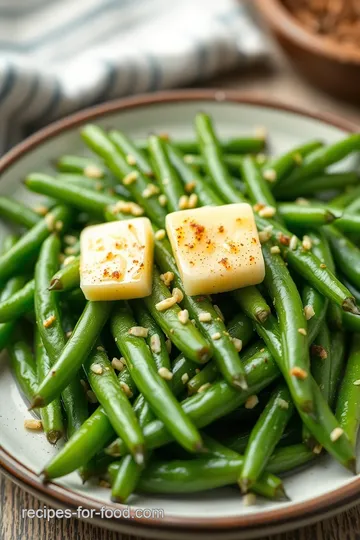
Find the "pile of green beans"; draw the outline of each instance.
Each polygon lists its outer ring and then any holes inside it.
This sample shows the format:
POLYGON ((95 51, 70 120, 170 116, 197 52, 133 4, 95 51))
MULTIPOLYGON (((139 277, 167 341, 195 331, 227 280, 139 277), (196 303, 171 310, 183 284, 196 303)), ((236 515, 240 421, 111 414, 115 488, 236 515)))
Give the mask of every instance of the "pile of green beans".
POLYGON ((326 452, 351 471, 355 471, 355 449, 360 419, 360 224, 360 180, 357 170, 332 171, 331 166, 360 151, 360 134, 353 134, 329 145, 317 140, 308 141, 280 155, 267 155, 267 139, 261 135, 218 139, 212 119, 204 112, 195 116, 196 139, 172 140, 170 135, 153 134, 145 140, 133 140, 116 128, 107 132, 95 125, 86 125, 80 135, 93 156, 65 155, 56 160, 54 173, 31 172, 24 181, 30 191, 52 198, 47 207, 40 203, 33 208, 8 197, 0 196, 0 217, 22 231, 20 238, 10 234, 3 242, 0 257, 0 347, 7 350, 10 366, 22 393, 38 418, 50 444, 64 437, 67 441, 41 472, 45 482, 78 471, 84 481, 92 477, 108 481, 113 501, 125 502, 133 492, 185 494, 237 483, 243 494, 250 492, 275 500, 287 499, 280 474, 302 466, 326 452), (164 226, 167 213, 178 211, 191 196, 192 207, 245 202, 252 204, 262 246, 266 274, 262 285, 238 289, 219 298, 230 317, 224 319, 213 296, 187 296, 167 236, 155 234, 164 226), (151 295, 142 299, 112 302, 87 302, 80 288, 79 234, 86 225, 133 218, 132 208, 151 219, 155 235, 155 262, 151 295), (171 296, 161 273, 172 273, 171 284, 182 293, 178 303, 161 312, 155 305, 171 296), (144 337, 131 334, 136 325, 146 329, 144 337), (180 322, 179 311, 186 309, 189 321, 180 322), (209 313, 207 322, 199 315, 209 313))

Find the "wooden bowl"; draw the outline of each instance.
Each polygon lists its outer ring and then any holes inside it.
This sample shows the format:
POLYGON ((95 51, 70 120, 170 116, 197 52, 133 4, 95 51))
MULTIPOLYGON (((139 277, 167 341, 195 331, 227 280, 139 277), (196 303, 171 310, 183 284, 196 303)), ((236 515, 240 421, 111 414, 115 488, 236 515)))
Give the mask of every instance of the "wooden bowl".
POLYGON ((258 9, 273 34, 296 68, 312 83, 329 93, 339 98, 360 104, 360 50, 345 48, 330 40, 311 33, 293 16, 283 4, 281 0, 255 0, 258 9))

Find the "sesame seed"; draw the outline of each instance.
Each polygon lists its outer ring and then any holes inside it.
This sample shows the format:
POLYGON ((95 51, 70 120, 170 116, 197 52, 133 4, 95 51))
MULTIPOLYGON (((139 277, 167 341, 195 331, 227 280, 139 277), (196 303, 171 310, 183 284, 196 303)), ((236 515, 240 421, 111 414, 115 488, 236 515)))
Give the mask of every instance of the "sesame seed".
POLYGON ((174 278, 174 273, 170 271, 160 275, 160 278, 168 288, 170 285, 174 278))
POLYGON ((142 196, 145 198, 149 198, 159 193, 159 188, 155 185, 151 183, 150 182, 144 190, 143 189, 142 196))
POLYGON ((45 328, 49 328, 55 322, 56 318, 54 315, 52 315, 47 318, 47 319, 43 321, 43 327, 45 328))
POLYGON ((170 339, 167 339, 165 342, 167 352, 169 353, 167 354, 171 354, 172 347, 172 343, 170 339))
POLYGON ((97 348, 96 349, 101 352, 105 352, 105 348, 102 346, 97 346, 97 348))
POLYGON ((321 270, 322 269, 326 269, 327 268, 326 264, 322 263, 320 265, 321 270))
POLYGON ((153 334, 150 339, 150 347, 151 351, 155 354, 157 354, 161 352, 161 343, 160 336, 157 334, 153 334))
POLYGON ((343 435, 344 431, 342 428, 338 427, 336 427, 330 434, 330 438, 332 442, 334 442, 336 441, 343 435))
POLYGON ((27 429, 34 431, 41 431, 42 429, 42 422, 41 420, 33 419, 25 419, 24 422, 24 427, 27 429))
POLYGON ((129 329, 128 333, 133 336, 137 337, 146 338, 148 334, 149 329, 144 327, 138 326, 134 326, 129 329))
POLYGON ((71 337, 72 333, 72 331, 67 331, 66 333, 66 337, 69 338, 71 337))
POLYGON ((54 227, 57 232, 63 231, 62 230, 64 225, 62 221, 56 221, 54 227))
POLYGON ((98 402, 97 398, 95 394, 92 390, 88 390, 86 393, 86 396, 89 402, 94 404, 98 402))
POLYGON ((263 244, 270 240, 270 239, 272 235, 270 231, 269 231, 264 230, 259 232, 259 239, 261 244, 263 244))
POLYGON ((170 308, 176 304, 177 303, 176 299, 172 296, 171 296, 159 302, 155 305, 156 310, 161 312, 166 310, 170 308))
POLYGON ((164 194, 160 194, 162 195, 159 195, 158 199, 159 203, 162 207, 166 206, 167 202, 167 198, 164 194))
POLYGON ((245 506, 252 506, 256 504, 256 495, 253 493, 247 493, 243 498, 244 507, 245 506))
POLYGON ((183 195, 179 198, 178 205, 180 210, 188 209, 189 199, 187 195, 183 195))
POLYGON ((92 364, 90 369, 94 374, 101 375, 103 373, 103 369, 101 365, 97 363, 93 364, 92 364))
POLYGON ((77 237, 73 235, 65 235, 64 238, 65 243, 69 245, 73 245, 76 244, 77 240, 77 237))
POLYGON ((278 398, 277 401, 278 404, 281 409, 288 409, 289 407, 289 402, 281 398, 278 398))
POLYGON ((290 240, 289 247, 292 251, 296 250, 297 246, 298 239, 297 238, 295 235, 293 235, 290 240))
POLYGON ((360 379, 356 380, 353 382, 353 385, 358 386, 360 386, 360 379))
POLYGON ((308 199, 301 197, 300 197, 295 200, 295 203, 301 206, 309 206, 310 203, 308 199))
POLYGON ((201 393, 207 390, 207 389, 211 387, 211 383, 207 382, 209 383, 206 383, 200 386, 197 392, 200 393, 201 393))
POLYGON ((321 360, 325 360, 328 358, 328 354, 326 350, 323 346, 314 344, 312 344, 311 347, 311 351, 312 355, 319 357, 321 360))
POLYGON ((303 369, 299 367, 295 367, 290 370, 290 375, 294 376, 299 379, 304 380, 308 377, 308 373, 303 369))
POLYGON ((163 240, 166 236, 166 231, 164 229, 160 229, 154 233, 156 234, 154 235, 156 240, 163 240))
POLYGON ((313 306, 309 305, 308 305, 304 307, 304 313, 306 320, 310 320, 314 315, 315 317, 315 312, 313 306))
POLYGON ((34 208, 34 212, 42 216, 46 216, 49 210, 48 207, 47 207, 43 205, 40 205, 34 208))
POLYGON ((184 373, 181 378, 181 380, 184 385, 187 384, 188 380, 189 382, 189 377, 188 373, 184 373))
POLYGON ((44 218, 44 219, 49 230, 52 231, 54 230, 55 222, 55 218, 53 214, 49 213, 47 213, 44 218))
POLYGON ((240 352, 242 350, 243 344, 242 340, 237 338, 231 338, 232 341, 234 345, 237 352, 240 352))
POLYGON ((102 171, 97 165, 93 164, 90 164, 86 166, 83 171, 84 175, 90 178, 100 178, 103 176, 103 172, 102 171))
POLYGON ((184 295, 183 293, 180 289, 175 287, 172 292, 173 299, 174 297, 177 303, 182 301, 184 297, 184 295))
POLYGON ((260 209, 259 212, 259 216, 265 218, 270 218, 275 216, 276 212, 276 208, 273 207, 275 206, 265 206, 265 207, 260 209))
POLYGON ((194 160, 194 156, 190 154, 186 155, 184 155, 183 160, 185 163, 189 164, 193 164, 194 160))
POLYGON ((214 309, 220 318, 222 322, 223 321, 225 320, 225 319, 221 310, 219 307, 219 306, 214 304, 214 309))
POLYGON ((111 364, 114 369, 120 372, 125 368, 125 363, 121 360, 123 359, 119 359, 115 357, 112 360, 111 364))
POLYGON ((257 395, 253 395, 249 396, 245 403, 245 408, 248 409, 253 409, 259 402, 257 395))
POLYGON ((126 160, 129 165, 132 166, 136 165, 136 160, 135 156, 134 156, 131 154, 127 154, 126 156, 126 160))
POLYGON ((164 185, 168 185, 169 184, 169 180, 166 176, 162 181, 163 186, 164 185))
POLYGON ((268 181, 271 182, 275 182, 277 179, 277 174, 275 170, 273 169, 266 169, 263 173, 263 178, 268 181))
POLYGON ((258 126, 260 127, 256 127, 255 132, 255 137, 262 140, 265 140, 267 136, 267 129, 263 126, 258 126))
POLYGON ((181 310, 178 314, 178 318, 181 323, 182 324, 184 325, 188 323, 189 319, 189 313, 187 309, 183 309, 185 310, 181 310))
POLYGON ((120 381, 120 386, 124 392, 127 397, 129 398, 133 397, 133 394, 128 384, 124 383, 125 382, 120 381))
POLYGON ((127 186, 130 185, 138 179, 139 175, 140 174, 136 171, 131 171, 130 173, 126 175, 123 179, 123 185, 127 186))
POLYGON ((188 203, 188 207, 189 209, 196 208, 196 207, 198 203, 198 198, 197 194, 193 193, 189 196, 188 203))
POLYGON ((75 256, 73 255, 66 257, 63 262, 63 265, 66 266, 67 266, 75 260, 75 256))
POLYGON ((212 333, 211 338, 213 340, 218 340, 222 337, 221 336, 220 332, 217 332, 213 334, 212 333))
POLYGON ((173 374, 169 369, 165 367, 162 367, 158 369, 158 373, 160 376, 162 378, 169 381, 173 378, 173 374))
POLYGON ((262 165, 266 162, 267 158, 267 157, 264 153, 260 153, 256 155, 255 160, 257 164, 262 165))
POLYGON ((323 448, 321 444, 318 444, 314 446, 313 451, 314 454, 319 455, 321 453, 322 449, 323 448))
POLYGON ((298 333, 299 333, 304 336, 308 335, 307 334, 307 332, 305 328, 298 328, 298 333))
POLYGON ((66 247, 64 251, 66 255, 76 255, 78 252, 78 248, 74 246, 68 247, 66 247))
POLYGON ((310 251, 312 248, 312 242, 310 237, 306 235, 304 236, 303 237, 302 246, 306 251, 310 251))
POLYGON ((210 322, 212 319, 211 313, 207 312, 201 312, 198 317, 200 322, 210 322))
POLYGON ((271 254, 280 254, 281 252, 280 248, 278 247, 280 246, 272 246, 270 249, 271 254))
POLYGON ((187 193, 191 193, 195 188, 196 186, 196 182, 194 181, 192 181, 185 184, 185 190, 187 193))

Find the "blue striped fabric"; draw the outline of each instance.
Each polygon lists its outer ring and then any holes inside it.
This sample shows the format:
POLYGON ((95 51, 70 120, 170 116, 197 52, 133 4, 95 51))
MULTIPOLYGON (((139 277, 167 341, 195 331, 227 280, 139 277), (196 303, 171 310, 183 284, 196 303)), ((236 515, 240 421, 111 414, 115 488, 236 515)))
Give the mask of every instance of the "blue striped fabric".
POLYGON ((0 0, 0 154, 15 143, 28 131, 81 108, 112 98, 186 85, 207 79, 217 73, 264 59, 267 53, 265 38, 257 27, 244 4, 235 0, 0 0))

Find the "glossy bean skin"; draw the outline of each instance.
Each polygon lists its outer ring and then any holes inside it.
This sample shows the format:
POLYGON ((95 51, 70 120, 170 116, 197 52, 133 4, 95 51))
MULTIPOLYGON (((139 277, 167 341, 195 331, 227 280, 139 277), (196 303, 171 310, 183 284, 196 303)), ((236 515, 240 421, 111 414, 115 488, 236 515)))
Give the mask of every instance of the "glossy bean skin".
POLYGON ((33 210, 24 204, 16 200, 9 197, 0 197, 0 216, 10 221, 23 226, 29 229, 37 224, 41 220, 41 216, 33 210))
MULTIPOLYGON (((266 139, 262 136, 234 137, 222 138, 220 142, 222 150, 226 153, 231 154, 244 154, 261 152, 266 147, 266 139)), ((195 154, 199 152, 198 142, 195 140, 188 140, 185 139, 181 140, 174 140, 170 142, 177 150, 185 154, 195 154)), ((147 149, 147 141, 135 141, 139 149, 147 149)), ((164 138, 167 142, 167 137, 164 138)))
POLYGON ((36 363, 31 348, 27 342, 22 340, 14 340, 7 345, 7 350, 9 357, 10 365, 15 378, 21 389, 25 397, 29 400, 31 400, 37 387, 37 382, 36 363))
POLYGON ((20 289, 6 299, 0 301, 0 323, 8 322, 17 319, 23 315, 33 310, 34 304, 34 295, 35 283, 33 279, 29 281, 20 289))
POLYGON ((331 247, 334 259, 341 269, 341 270, 356 287, 360 287, 360 249, 345 236, 333 226, 327 226, 324 230, 331 247))
POLYGON ((150 163, 148 157, 145 152, 136 145, 127 135, 122 132, 118 130, 110 130, 108 134, 109 138, 120 152, 125 155, 128 162, 134 161, 136 166, 145 176, 149 177, 153 177, 154 173, 150 163))

